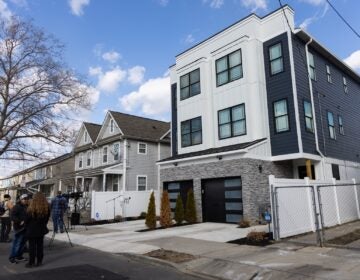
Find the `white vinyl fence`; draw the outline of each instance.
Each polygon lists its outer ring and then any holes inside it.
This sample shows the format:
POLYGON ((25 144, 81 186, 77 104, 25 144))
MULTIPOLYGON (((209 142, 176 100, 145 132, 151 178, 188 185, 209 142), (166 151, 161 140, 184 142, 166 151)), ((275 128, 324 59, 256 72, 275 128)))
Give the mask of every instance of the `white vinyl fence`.
MULTIPOLYGON (((98 220, 108 220, 113 219, 118 216, 121 216, 122 218, 133 217, 137 217, 143 212, 147 212, 148 205, 150 196, 152 191, 137 191, 115 192, 98 192, 92 191, 91 210, 91 219, 98 220)), ((155 196, 156 212, 159 213, 159 191, 154 191, 155 196)))
POLYGON ((325 230, 325 228, 360 219, 359 200, 360 190, 360 186, 356 184, 355 180, 347 181, 338 181, 331 179, 326 181, 312 180, 306 178, 302 180, 298 179, 282 179, 269 176, 272 211, 273 215, 272 224, 275 238, 278 239, 304 233, 325 230))

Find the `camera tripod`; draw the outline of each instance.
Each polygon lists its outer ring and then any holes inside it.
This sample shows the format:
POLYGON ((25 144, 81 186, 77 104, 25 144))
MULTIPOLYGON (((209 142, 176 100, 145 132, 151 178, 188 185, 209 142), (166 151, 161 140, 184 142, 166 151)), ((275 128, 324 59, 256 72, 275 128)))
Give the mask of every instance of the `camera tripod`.
MULTIPOLYGON (((73 245, 70 238, 67 227, 66 226, 63 220, 63 219, 62 215, 61 218, 59 220, 64 229, 65 233, 66 232, 70 246, 73 247, 73 245)), ((56 233, 53 229, 53 233, 48 246, 51 247, 53 243, 55 238, 56 233)))

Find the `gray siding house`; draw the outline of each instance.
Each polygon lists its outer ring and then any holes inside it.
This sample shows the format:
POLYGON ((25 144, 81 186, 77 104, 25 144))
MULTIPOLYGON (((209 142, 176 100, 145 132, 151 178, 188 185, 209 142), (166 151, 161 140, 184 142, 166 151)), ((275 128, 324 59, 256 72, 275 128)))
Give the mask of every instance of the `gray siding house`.
POLYGON ((88 123, 84 123, 80 129, 77 138, 74 148, 75 160, 75 170, 76 190, 88 192, 93 191, 134 191, 159 190, 159 169, 155 162, 170 156, 170 124, 165 122, 155 120, 112 111, 108 111, 102 125, 88 123))
POLYGON ((199 221, 237 223, 243 218, 255 223, 262 220, 262 214, 269 206, 269 175, 283 178, 344 179, 360 179, 360 112, 357 107, 360 102, 360 78, 358 74, 303 30, 294 27, 294 12, 290 6, 285 6, 263 17, 252 14, 228 27, 176 56, 176 63, 170 67, 172 116, 172 156, 159 161, 161 186, 169 191, 171 200, 181 193, 185 204, 187 190, 193 189, 196 200, 199 221))

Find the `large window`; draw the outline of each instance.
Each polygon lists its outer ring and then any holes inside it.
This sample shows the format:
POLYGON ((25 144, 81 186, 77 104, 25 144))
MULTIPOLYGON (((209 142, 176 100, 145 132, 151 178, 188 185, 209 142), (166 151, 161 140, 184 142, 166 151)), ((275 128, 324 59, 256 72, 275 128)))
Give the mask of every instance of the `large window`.
POLYGON ((113 119, 111 119, 110 122, 110 133, 113 133, 114 131, 114 126, 115 124, 113 119))
POLYGON ((107 163, 108 159, 108 147, 103 147, 103 154, 102 152, 103 163, 107 163))
POLYGON ((147 187, 147 176, 143 175, 138 175, 137 178, 137 190, 140 191, 146 191, 147 187))
POLYGON ((326 69, 327 81, 330 83, 332 83, 331 70, 329 65, 326 65, 326 69))
POLYGON ((187 74, 180 77, 180 100, 183 100, 198 94, 200 94, 201 90, 200 85, 200 69, 197 69, 187 74))
POLYGON ((198 117, 193 119, 181 122, 181 139, 182 147, 185 147, 200 144, 202 143, 202 128, 201 117, 198 117))
POLYGON ((118 161, 119 160, 120 148, 120 144, 118 143, 114 143, 112 148, 112 152, 114 161, 118 161))
POLYGON ((347 94, 348 92, 347 80, 346 77, 343 77, 343 85, 344 93, 347 94))
POLYGON ((338 115, 339 130, 339 134, 344 135, 345 135, 344 131, 343 120, 341 115, 338 115))
POLYGON ((139 141, 138 146, 138 154, 142 154, 146 155, 147 153, 147 144, 145 143, 140 143, 139 141))
POLYGON ((241 50, 238 50, 217 60, 216 61, 216 82, 217 86, 220 86, 233 81, 239 79, 243 77, 243 72, 242 63, 241 50))
POLYGON ((89 151, 87 153, 87 166, 90 166, 91 165, 91 161, 92 153, 93 152, 89 151))
POLYGON ((274 116, 275 128, 275 132, 278 133, 289 131, 289 120, 288 111, 287 100, 283 99, 278 101, 274 102, 274 116))
POLYGON ((283 64, 282 47, 281 43, 278 43, 274 45, 269 47, 269 51, 270 69, 271 75, 274 75, 278 73, 283 72, 283 64))
POLYGON ((329 131, 329 135, 331 139, 336 139, 335 127, 334 122, 334 117, 332 112, 328 111, 327 113, 328 125, 329 131))
POLYGON ((306 131, 313 133, 314 131, 314 129, 313 116, 311 103, 308 101, 304 100, 304 107, 305 125, 306 131))
POLYGON ((84 143, 87 143, 88 141, 88 134, 86 130, 84 133, 84 143))
POLYGON ((316 80, 316 76, 315 63, 313 54, 309 52, 308 55, 309 53, 309 73, 310 77, 312 80, 316 80))
POLYGON ((246 134, 246 126, 245 105, 243 104, 225 109, 218 112, 219 139, 223 139, 238 136, 246 134))
POLYGON ((83 154, 81 153, 80 152, 79 157, 78 167, 81 168, 83 167, 83 154))

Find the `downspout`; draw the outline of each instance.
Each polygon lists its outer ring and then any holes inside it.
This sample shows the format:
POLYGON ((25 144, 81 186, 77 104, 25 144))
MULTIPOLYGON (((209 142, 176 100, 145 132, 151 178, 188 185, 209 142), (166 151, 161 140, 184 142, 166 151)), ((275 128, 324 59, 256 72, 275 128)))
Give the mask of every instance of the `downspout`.
POLYGON ((126 175, 127 167, 127 157, 128 157, 127 153, 128 143, 127 139, 124 139, 123 146, 124 144, 124 150, 123 154, 124 152, 123 163, 123 184, 122 191, 125 192, 126 186, 126 177, 127 173, 126 175))
MULTIPOLYGON (((316 118, 314 100, 313 91, 312 80, 311 82, 310 71, 309 58, 308 45, 312 43, 313 39, 311 37, 310 39, 305 45, 306 56, 307 66, 308 79, 310 92, 311 104, 314 121, 314 128, 315 138, 316 150, 319 154, 321 157, 321 162, 323 174, 324 179, 325 177, 325 167, 324 156, 320 150, 319 145, 318 135, 317 128, 317 123, 316 118)), ((320 105, 320 98, 319 100, 319 107, 320 105)), ((321 115, 321 109, 320 111, 320 117, 321 115)))

